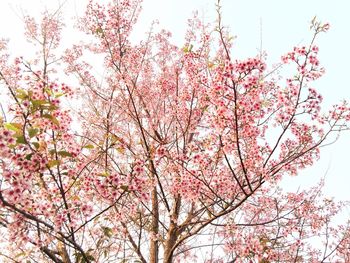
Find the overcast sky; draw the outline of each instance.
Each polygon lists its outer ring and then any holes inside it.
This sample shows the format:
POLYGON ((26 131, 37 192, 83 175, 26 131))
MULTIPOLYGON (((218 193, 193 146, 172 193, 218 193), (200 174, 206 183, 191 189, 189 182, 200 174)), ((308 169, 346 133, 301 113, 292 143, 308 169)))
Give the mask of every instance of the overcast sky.
MULTIPOLYGON (((316 15, 320 21, 328 21, 331 25, 331 29, 327 34, 321 35, 317 42, 320 48, 320 59, 322 64, 326 69, 326 75, 313 86, 323 94, 327 105, 333 104, 342 99, 350 100, 350 69, 349 65, 350 59, 350 1, 346 0, 253 0, 222 0, 224 22, 230 27, 233 35, 237 36, 233 52, 235 57, 243 58, 256 55, 260 46, 261 39, 263 50, 267 51, 269 63, 277 62, 281 55, 289 51, 295 44, 308 44, 312 33, 309 29, 310 21, 316 15)), ((292 178, 287 180, 290 189, 313 185, 327 172, 325 193, 338 199, 350 199, 349 189, 350 185, 350 156, 349 152, 350 142, 350 132, 344 134, 335 144, 322 151, 321 160, 312 168, 306 170, 297 178, 292 178)), ((173 32, 174 41, 180 45, 183 43, 183 35, 186 25, 186 20, 191 17, 192 11, 198 10, 201 17, 208 21, 213 21, 215 17, 215 0, 144 0, 143 11, 140 18, 141 22, 137 28, 136 35, 142 37, 144 32, 150 25, 152 20, 159 20, 160 26, 173 32)), ((38 16, 45 6, 52 10, 57 7, 60 1, 56 0, 0 0, 0 37, 6 37, 10 39, 12 52, 18 55, 25 55, 26 51, 23 41, 21 16, 24 12, 38 16)), ((87 0, 67 0, 64 6, 65 21, 68 28, 73 25, 71 18, 82 13, 87 0)), ((69 35, 69 29, 63 42, 68 43, 75 40, 75 34, 69 35)))

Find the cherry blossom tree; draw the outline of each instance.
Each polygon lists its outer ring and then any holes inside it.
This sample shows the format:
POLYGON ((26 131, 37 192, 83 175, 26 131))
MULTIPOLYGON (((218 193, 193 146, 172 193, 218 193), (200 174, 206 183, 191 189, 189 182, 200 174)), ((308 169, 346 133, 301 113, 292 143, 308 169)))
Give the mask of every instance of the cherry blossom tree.
POLYGON ((40 23, 30 16, 25 17, 26 37, 37 51, 34 59, 9 56, 4 39, 0 43, 0 76, 2 93, 2 116, 0 120, 0 234, 1 244, 0 257, 3 262, 206 262, 350 262, 350 231, 347 224, 336 226, 332 220, 347 203, 339 203, 322 195, 322 183, 306 191, 286 193, 279 186, 284 176, 296 176, 301 169, 312 166, 319 156, 321 147, 329 143, 343 131, 349 129, 350 109, 345 101, 327 110, 322 109, 322 97, 314 86, 314 81, 325 73, 318 60, 317 36, 328 30, 329 25, 312 20, 313 35, 309 45, 297 47, 282 57, 281 63, 272 69, 266 66, 264 53, 238 62, 232 55, 233 39, 222 23, 219 1, 217 6, 218 18, 214 25, 205 24, 195 16, 189 20, 184 46, 179 47, 171 43, 171 32, 150 29, 145 38, 137 43, 132 42, 130 36, 141 9, 141 0, 115 0, 104 6, 90 0, 84 16, 79 20, 79 29, 87 34, 86 40, 60 53, 61 32, 64 25, 58 12, 44 14, 40 23), (73 77, 79 81, 78 85, 67 85, 73 77), (288 69, 285 74, 279 73, 284 68, 288 69), (68 101, 77 106, 69 108, 68 101), (94 74, 102 68, 103 74, 94 74))

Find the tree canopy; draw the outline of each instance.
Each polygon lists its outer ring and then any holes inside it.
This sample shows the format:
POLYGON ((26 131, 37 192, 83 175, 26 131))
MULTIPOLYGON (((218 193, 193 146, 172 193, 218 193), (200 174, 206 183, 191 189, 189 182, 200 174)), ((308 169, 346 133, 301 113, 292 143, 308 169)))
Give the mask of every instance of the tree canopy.
POLYGON ((322 195, 322 183, 306 191, 284 192, 279 186, 283 176, 296 176, 300 170, 313 165, 319 156, 321 147, 349 128, 350 109, 346 100, 326 110, 322 108, 322 96, 314 86, 314 81, 321 77, 324 71, 318 60, 317 36, 328 30, 329 26, 313 20, 311 43, 296 47, 282 57, 281 63, 274 67, 266 66, 265 55, 261 54, 239 61, 232 57, 233 39, 222 22, 219 2, 217 21, 208 25, 195 16, 189 22, 183 46, 172 45, 170 31, 151 29, 145 38, 134 44, 129 38, 141 10, 141 0, 115 0, 103 5, 91 0, 79 22, 79 29, 87 35, 86 39, 63 52, 59 49, 63 24, 58 11, 44 14, 41 21, 25 16, 26 37, 37 51, 35 58, 9 56, 5 40, 0 40, 0 87, 7 92, 2 101, 3 114, 0 120, 0 257, 3 262, 209 262, 350 262, 350 232, 347 224, 336 226, 331 221, 347 203, 338 203, 322 195), (102 58, 103 75, 96 74, 97 63, 95 57, 102 58), (69 85, 68 78, 77 78, 79 85, 69 85), (287 74, 280 74, 278 69, 289 67, 287 74))

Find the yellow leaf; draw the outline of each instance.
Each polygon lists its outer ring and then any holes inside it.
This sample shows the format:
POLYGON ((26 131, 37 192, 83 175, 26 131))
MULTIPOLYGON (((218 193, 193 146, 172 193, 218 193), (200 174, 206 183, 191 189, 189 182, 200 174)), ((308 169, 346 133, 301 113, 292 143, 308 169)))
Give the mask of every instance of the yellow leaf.
POLYGON ((60 164, 60 161, 58 160, 50 160, 48 163, 48 167, 51 168, 60 164))
POLYGON ((125 153, 125 149, 121 147, 117 147, 116 149, 119 153, 124 154, 125 153))

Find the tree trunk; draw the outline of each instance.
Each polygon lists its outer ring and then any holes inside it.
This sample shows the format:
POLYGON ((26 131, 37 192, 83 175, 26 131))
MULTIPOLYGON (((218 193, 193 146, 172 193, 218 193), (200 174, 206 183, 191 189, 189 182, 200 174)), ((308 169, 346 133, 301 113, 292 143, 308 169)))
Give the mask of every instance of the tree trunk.
POLYGON ((69 257, 68 252, 67 252, 65 244, 63 242, 59 241, 57 245, 58 252, 62 259, 64 263, 71 263, 71 261, 69 257))
POLYGON ((176 242, 177 238, 177 229, 174 223, 171 223, 167 235, 167 237, 164 248, 164 263, 172 263, 173 255, 173 248, 176 242))
MULTIPOLYGON (((152 197, 151 195, 152 201, 152 223, 151 221, 152 227, 152 232, 157 235, 159 230, 159 212, 158 201, 157 190, 156 186, 155 186, 152 191, 152 197)), ((158 240, 151 239, 150 242, 150 263, 158 263, 158 257, 159 251, 158 240)))
POLYGON ((170 222, 164 247, 164 258, 163 262, 166 263, 172 263, 173 259, 173 254, 174 250, 173 249, 176 243, 178 235, 181 233, 177 224, 178 217, 181 204, 181 197, 178 195, 175 199, 174 207, 173 208, 173 212, 170 217, 170 222))

